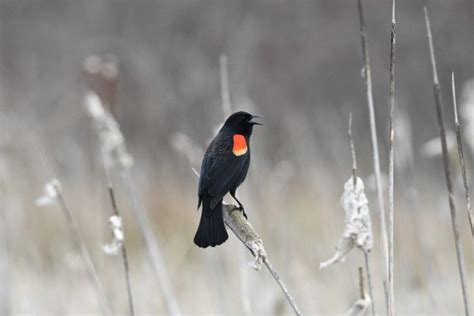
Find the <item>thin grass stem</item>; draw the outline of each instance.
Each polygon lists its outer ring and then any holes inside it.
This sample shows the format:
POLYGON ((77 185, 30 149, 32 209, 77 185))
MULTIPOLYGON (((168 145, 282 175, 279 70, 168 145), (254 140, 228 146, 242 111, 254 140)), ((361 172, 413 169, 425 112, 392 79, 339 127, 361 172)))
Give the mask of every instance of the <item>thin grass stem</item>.
POLYGON ((471 234, 474 238, 474 218, 473 216, 471 200, 467 176, 463 147, 463 142, 460 121, 459 122, 457 103, 456 97, 455 86, 454 73, 452 73, 452 94, 453 100, 454 112, 456 131, 456 135, 458 152, 461 169, 463 184, 465 192, 465 196, 468 216, 469 226, 470 226, 471 234))
POLYGON ((366 93, 368 105, 371 136, 372 147, 373 151, 373 163, 375 178, 379 210, 380 227, 382 239, 382 243, 384 259, 385 276, 384 277, 386 280, 388 273, 388 236, 386 224, 383 193, 381 181, 380 164, 379 153, 375 115, 371 72, 369 55, 363 11, 362 0, 357 0, 360 26, 361 43, 363 62, 364 67, 363 72, 364 81, 366 86, 366 93))
POLYGON ((388 286, 388 316, 394 316, 395 314, 394 279, 394 202, 394 181, 395 165, 394 157, 395 113, 395 55, 396 33, 395 4, 395 0, 392 0, 392 12, 390 50, 390 97, 389 95, 390 103, 389 110, 390 114, 389 131, 389 175, 388 198, 389 203, 388 210, 388 236, 389 234, 388 243, 389 257, 388 276, 387 280, 388 286))
POLYGON ((438 123, 440 131, 440 135, 443 159, 444 173, 447 187, 451 219, 454 240, 461 286, 465 315, 468 316, 470 315, 469 309, 468 290, 466 282, 463 250, 461 246, 459 230, 459 225, 457 221, 457 214, 452 183, 449 158, 448 153, 447 141, 443 110, 443 101, 439 82, 432 35, 430 21, 427 8, 424 6, 424 11, 430 55, 433 74, 433 86, 438 123))
MULTIPOLYGON (((124 273, 126 284, 127 295, 129 307, 129 312, 131 316, 135 315, 133 299, 130 277, 129 263, 127 253, 126 246, 124 241, 121 247, 121 253, 124 270, 124 273)), ((109 171, 107 165, 105 161, 105 156, 103 152, 103 164, 106 177, 108 192, 112 207, 112 211, 113 215, 120 217, 120 212, 119 212, 112 183, 110 178, 109 171)))
MULTIPOLYGON (((59 206, 64 214, 73 239, 80 252, 86 266, 88 274, 96 290, 99 302, 104 315, 111 316, 112 312, 109 305, 106 297, 96 269, 93 263, 91 256, 84 239, 66 201, 58 184, 54 183, 54 189, 56 193, 59 206)), ((52 179, 56 178, 43 153, 39 151, 42 160, 52 179)))
MULTIPOLYGON (((356 187, 357 175, 357 161, 354 144, 352 130, 352 111, 349 116, 348 131, 348 135, 350 144, 352 159, 352 171, 354 184, 354 188, 356 187)), ((368 252, 364 251, 364 256, 366 268, 368 286, 369 290, 369 294, 371 302, 371 308, 372 316, 376 316, 375 305, 375 300, 373 295, 373 291, 371 274, 370 270, 368 252)))

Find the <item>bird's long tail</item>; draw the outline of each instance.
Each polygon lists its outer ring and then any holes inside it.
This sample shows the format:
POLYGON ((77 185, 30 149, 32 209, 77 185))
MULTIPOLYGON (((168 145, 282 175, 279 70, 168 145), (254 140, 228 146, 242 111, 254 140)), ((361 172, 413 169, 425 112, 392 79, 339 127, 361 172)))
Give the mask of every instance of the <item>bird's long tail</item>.
POLYGON ((214 247, 223 243, 228 239, 228 235, 224 224, 223 215, 223 209, 222 200, 216 205, 214 209, 211 209, 210 203, 210 199, 203 199, 203 205, 201 217, 198 229, 194 238, 194 243, 198 246, 204 248, 210 246, 214 247))

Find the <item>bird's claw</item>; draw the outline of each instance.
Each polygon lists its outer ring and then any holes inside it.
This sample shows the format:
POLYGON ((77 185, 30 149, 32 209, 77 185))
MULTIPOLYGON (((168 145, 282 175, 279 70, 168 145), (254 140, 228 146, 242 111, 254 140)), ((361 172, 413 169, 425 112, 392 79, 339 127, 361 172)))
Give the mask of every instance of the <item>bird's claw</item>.
POLYGON ((239 209, 238 210, 242 212, 243 215, 246 220, 248 219, 247 215, 243 207, 241 206, 237 208, 239 209))

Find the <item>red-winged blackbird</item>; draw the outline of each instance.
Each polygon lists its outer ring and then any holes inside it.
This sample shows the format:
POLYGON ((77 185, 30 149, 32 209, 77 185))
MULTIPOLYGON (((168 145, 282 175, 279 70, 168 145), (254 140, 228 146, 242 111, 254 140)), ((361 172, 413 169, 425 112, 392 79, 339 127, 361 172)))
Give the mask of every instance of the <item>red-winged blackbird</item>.
POLYGON ((224 225, 222 210, 222 203, 224 196, 229 192, 239 205, 240 209, 246 218, 243 206, 235 196, 237 188, 245 179, 249 168, 250 160, 250 149, 249 145, 254 125, 263 125, 252 120, 258 116, 241 111, 233 114, 226 120, 223 126, 210 144, 205 153, 201 167, 198 195, 199 199, 198 208, 203 205, 201 217, 198 229, 194 238, 194 243, 198 246, 204 248, 210 246, 214 247, 223 243, 229 238, 224 225))

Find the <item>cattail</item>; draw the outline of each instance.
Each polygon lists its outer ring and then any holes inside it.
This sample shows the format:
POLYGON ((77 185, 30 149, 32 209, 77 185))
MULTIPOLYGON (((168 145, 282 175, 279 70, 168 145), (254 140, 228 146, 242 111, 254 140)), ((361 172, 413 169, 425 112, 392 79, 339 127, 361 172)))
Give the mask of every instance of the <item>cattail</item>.
POLYGON ((344 231, 339 241, 336 246, 336 252, 332 258, 324 262, 320 263, 320 269, 323 269, 343 259, 347 253, 355 247, 359 248, 365 253, 370 252, 373 246, 373 238, 368 201, 364 191, 364 182, 357 176, 354 187, 354 178, 352 177, 344 184, 344 192, 341 198, 341 204, 345 212, 345 226, 344 231))
POLYGON ((88 113, 93 119, 96 125, 100 146, 104 156, 105 168, 109 168, 116 167, 120 170, 120 174, 129 196, 130 197, 131 209, 136 219, 144 240, 153 267, 158 277, 159 283, 164 295, 168 313, 172 315, 181 315, 180 309, 176 299, 161 250, 159 246, 157 238, 154 234, 146 210, 133 185, 129 170, 134 164, 133 158, 127 150, 124 137, 117 122, 111 113, 105 109, 100 99, 97 94, 90 92, 85 96, 85 105, 88 113))
POLYGON ((128 153, 123 135, 115 118, 111 115, 109 111, 105 110, 97 94, 90 92, 85 96, 85 104, 88 114, 94 121, 98 132, 101 149, 104 153, 106 158, 106 162, 111 165, 120 167, 122 169, 129 169, 133 164, 133 157, 128 153))

